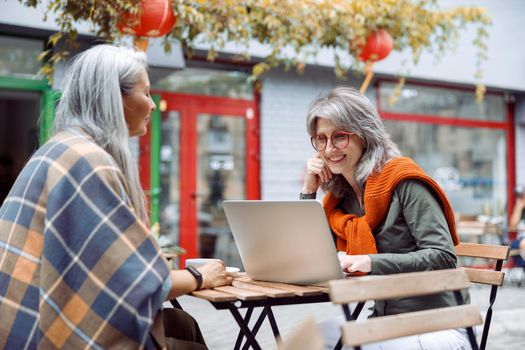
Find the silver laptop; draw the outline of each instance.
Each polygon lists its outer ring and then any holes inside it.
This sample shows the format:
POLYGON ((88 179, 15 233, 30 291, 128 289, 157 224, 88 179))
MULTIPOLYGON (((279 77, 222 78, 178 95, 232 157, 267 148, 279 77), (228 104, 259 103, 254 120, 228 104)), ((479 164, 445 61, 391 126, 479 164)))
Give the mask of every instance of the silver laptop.
POLYGON ((255 200, 228 200, 223 202, 225 213, 242 260, 245 270, 250 278, 257 280, 301 284, 311 284, 325 282, 329 280, 343 278, 343 273, 340 266, 332 236, 321 203, 315 200, 277 201, 255 200))

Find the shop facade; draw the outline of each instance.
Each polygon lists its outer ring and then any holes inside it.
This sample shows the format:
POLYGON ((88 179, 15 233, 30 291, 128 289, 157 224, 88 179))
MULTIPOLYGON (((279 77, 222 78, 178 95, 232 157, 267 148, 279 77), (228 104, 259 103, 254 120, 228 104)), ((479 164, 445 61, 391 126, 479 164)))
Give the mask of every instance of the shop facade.
MULTIPOLYGON (((306 160, 313 155, 305 125, 305 116, 309 103, 320 94, 340 85, 359 87, 362 77, 350 75, 347 81, 336 80, 329 64, 310 64, 303 75, 278 69, 271 70, 256 86, 246 82, 252 64, 240 64, 228 59, 228 52, 223 52, 218 63, 211 64, 200 58, 198 50, 196 56, 175 67, 164 64, 159 53, 150 54, 150 77, 157 105, 148 134, 131 142, 136 155, 143 186, 149 199, 152 223, 158 222, 159 232, 187 251, 185 258, 204 256, 222 258, 228 265, 240 266, 239 258, 220 203, 227 199, 297 199, 301 189, 306 160)), ((499 77, 488 79, 487 94, 482 104, 475 103, 473 80, 459 78, 454 71, 441 74, 421 68, 407 80, 395 105, 388 103, 396 86, 395 69, 387 60, 378 65, 376 77, 366 93, 376 106, 388 130, 404 155, 412 157, 444 187, 457 213, 473 216, 506 217, 514 201, 515 184, 525 182, 525 163, 521 160, 525 138, 525 75, 522 84, 516 84, 512 73, 521 74, 521 66, 492 67, 490 60, 487 75, 499 77)), ((10 171, 14 177, 38 143, 38 135, 45 139, 54 111, 53 91, 59 90, 60 70, 52 89, 46 81, 34 79, 40 65, 35 58, 45 45, 45 38, 52 32, 51 28, 35 28, 26 23, 12 23, 0 18, 0 119, 1 133, 0 154, 14 159, 10 171), (25 151, 14 152, 17 142, 24 143, 25 151), (23 119, 22 128, 14 125, 23 119)), ((524 49, 516 49, 519 57, 525 57, 524 49)), ((507 1, 517 7, 523 7, 519 2, 507 1)), ((93 39, 86 36, 85 47, 93 39)), ((444 61, 444 65, 461 63, 444 61)), ((27 10, 15 1, 21 11, 27 10)))

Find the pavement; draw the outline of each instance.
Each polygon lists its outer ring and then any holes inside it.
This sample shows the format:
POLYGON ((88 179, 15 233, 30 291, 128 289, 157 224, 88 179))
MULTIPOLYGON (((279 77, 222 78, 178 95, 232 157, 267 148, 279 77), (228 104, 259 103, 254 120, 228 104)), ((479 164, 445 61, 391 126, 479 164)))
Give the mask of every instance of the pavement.
MULTIPOLYGON (((525 284, 518 286, 515 281, 521 279, 523 271, 515 269, 507 275, 505 286, 499 287, 494 309, 487 346, 487 350, 520 350, 525 349, 525 284)), ((238 332, 238 326, 228 310, 217 310, 207 301, 189 296, 183 296, 178 299, 184 309, 188 312, 198 321, 208 346, 212 350, 233 350, 238 332)), ((304 320, 310 317, 319 322, 342 316, 341 308, 330 303, 318 303, 272 307, 281 334, 284 339, 304 320)), ((479 306, 484 316, 489 303, 490 286, 474 285, 471 289, 471 303, 479 306)), ((263 324, 257 336, 262 349, 277 349, 276 344, 267 319, 263 324)), ((258 315, 257 310, 252 317, 252 324, 258 315)), ((482 330, 480 326, 477 332, 479 338, 482 330)))

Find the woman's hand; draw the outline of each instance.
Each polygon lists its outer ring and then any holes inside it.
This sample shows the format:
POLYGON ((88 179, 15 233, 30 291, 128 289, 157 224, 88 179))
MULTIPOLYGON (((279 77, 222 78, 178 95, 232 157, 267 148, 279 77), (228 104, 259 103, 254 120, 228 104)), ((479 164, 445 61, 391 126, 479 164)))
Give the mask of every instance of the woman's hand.
POLYGON ((345 273, 359 272, 363 272, 367 273, 371 271, 371 258, 367 255, 346 255, 338 254, 339 262, 340 260, 341 267, 345 273))
POLYGON ((306 165, 306 169, 303 188, 301 192, 304 194, 316 193, 320 185, 329 181, 333 176, 333 175, 324 161, 318 153, 317 156, 308 160, 306 165))
POLYGON ((227 272, 224 263, 218 260, 216 261, 211 261, 197 268, 201 273, 203 277, 203 283, 201 289, 212 288, 231 284, 233 279, 230 273, 227 272))

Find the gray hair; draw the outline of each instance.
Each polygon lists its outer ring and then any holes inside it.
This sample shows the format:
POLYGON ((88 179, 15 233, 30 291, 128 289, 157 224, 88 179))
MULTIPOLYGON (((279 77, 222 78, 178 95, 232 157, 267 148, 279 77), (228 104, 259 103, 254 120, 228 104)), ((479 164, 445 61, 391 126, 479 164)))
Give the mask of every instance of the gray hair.
MULTIPOLYGON (((356 90, 350 87, 337 87, 326 95, 320 97, 313 101, 307 113, 307 130, 311 137, 316 134, 316 126, 318 118, 328 119, 342 130, 353 132, 362 140, 364 146, 363 153, 359 161, 354 175, 357 185, 363 188, 368 177, 374 172, 379 172, 388 161, 401 155, 399 150, 386 131, 382 122, 376 110, 368 98, 356 90)), ((349 184, 342 175, 336 175, 326 184, 322 185, 323 190, 332 192, 335 196, 340 197, 349 190, 349 184)))
POLYGON ((53 133, 72 127, 80 128, 90 136, 113 157, 128 182, 125 186, 131 204, 138 216, 144 223, 148 223, 145 198, 139 181, 138 170, 130 152, 128 127, 125 120, 122 96, 129 94, 136 83, 142 70, 147 69, 146 54, 128 48, 105 45, 98 45, 83 52, 74 58, 67 69, 62 86, 62 95, 58 105, 53 127, 53 133))

